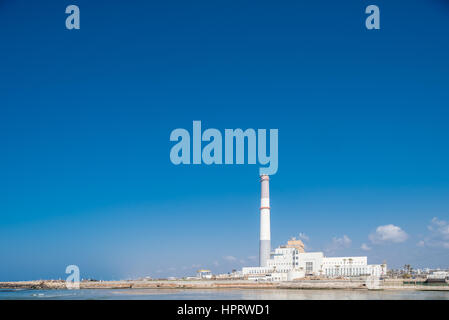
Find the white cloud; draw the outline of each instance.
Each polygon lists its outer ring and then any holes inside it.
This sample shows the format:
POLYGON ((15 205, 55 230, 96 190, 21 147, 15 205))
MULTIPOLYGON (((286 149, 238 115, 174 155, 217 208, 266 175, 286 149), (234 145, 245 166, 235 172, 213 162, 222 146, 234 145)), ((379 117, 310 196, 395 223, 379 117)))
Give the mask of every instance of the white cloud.
POLYGON ((304 233, 299 233, 299 239, 300 239, 304 241, 308 241, 311 239, 304 233))
POLYGON ((218 261, 214 261, 213 264, 215 267, 219 266, 219 262, 218 261))
POLYGON ((430 234, 422 240, 418 242, 417 246, 423 247, 427 246, 432 247, 440 247, 444 248, 449 249, 449 221, 439 220, 438 218, 434 217, 431 221, 428 227, 430 234))
POLYGON ((237 258, 233 256, 224 256, 223 258, 224 260, 232 262, 237 261, 237 258))
POLYGON ((386 225, 377 227, 375 233, 372 233, 369 237, 372 243, 377 243, 375 244, 389 242, 398 243, 405 242, 408 238, 407 233, 397 226, 390 224, 386 225))
POLYGON ((361 249, 365 251, 367 251, 371 250, 371 246, 370 248, 367 244, 363 243, 361 246, 361 249))
POLYGON ((255 260, 258 258, 255 256, 249 256, 248 259, 251 260, 255 260))
POLYGON ((347 248, 351 246, 352 241, 347 235, 343 235, 343 237, 339 238, 335 237, 332 239, 332 243, 324 250, 329 253, 333 253, 341 249, 347 248))

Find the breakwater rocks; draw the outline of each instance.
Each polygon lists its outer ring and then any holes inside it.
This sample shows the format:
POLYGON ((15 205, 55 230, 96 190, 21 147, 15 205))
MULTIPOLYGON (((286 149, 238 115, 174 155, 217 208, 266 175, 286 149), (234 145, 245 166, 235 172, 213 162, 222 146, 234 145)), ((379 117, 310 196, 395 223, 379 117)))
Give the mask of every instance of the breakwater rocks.
MULTIPOLYGON (((224 288, 247 289, 340 289, 369 290, 364 280, 300 280, 288 282, 257 282, 246 280, 153 280, 151 281, 84 281, 80 282, 80 289, 182 289, 217 289, 224 288)), ((36 289, 40 290, 57 289, 66 289, 66 284, 64 280, 39 280, 37 281, 0 282, 0 289, 36 289)), ((388 290, 388 289, 435 290, 440 290, 449 291, 449 286, 435 286, 407 285, 401 280, 385 280, 380 283, 379 289, 388 290)))
MULTIPOLYGON (((362 289, 366 288, 365 284, 361 282, 339 281, 328 281, 324 282, 318 281, 273 282, 258 282, 243 280, 239 281, 235 280, 223 280, 219 281, 207 280, 202 281, 188 280, 174 280, 170 281, 86 281, 80 282, 80 289, 129 289, 133 288, 140 289, 213 289, 225 288, 258 289, 275 289, 286 288, 309 289, 362 289)), ((66 289, 66 282, 62 280, 42 280, 40 281, 0 282, 0 288, 6 289, 66 289)))

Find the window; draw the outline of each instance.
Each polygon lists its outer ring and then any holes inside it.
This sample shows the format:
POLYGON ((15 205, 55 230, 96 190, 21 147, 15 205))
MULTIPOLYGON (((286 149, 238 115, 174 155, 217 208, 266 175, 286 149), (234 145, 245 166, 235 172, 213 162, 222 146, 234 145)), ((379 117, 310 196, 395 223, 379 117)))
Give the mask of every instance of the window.
POLYGON ((306 262, 306 273, 312 273, 313 271, 313 262, 306 262))

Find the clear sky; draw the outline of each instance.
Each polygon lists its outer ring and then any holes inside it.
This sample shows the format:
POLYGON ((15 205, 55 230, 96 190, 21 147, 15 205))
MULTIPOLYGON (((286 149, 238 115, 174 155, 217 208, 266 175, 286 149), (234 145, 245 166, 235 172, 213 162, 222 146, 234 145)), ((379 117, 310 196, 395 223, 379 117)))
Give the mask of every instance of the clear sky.
POLYGON ((257 264, 259 228, 259 165, 205 166, 174 166, 170 161, 170 132, 177 127, 191 130, 193 120, 201 120, 204 128, 279 128, 279 170, 271 179, 272 247, 302 233, 308 250, 323 250, 328 255, 367 255, 370 263, 386 261, 391 268, 408 263, 415 267, 449 267, 449 78, 449 2, 441 0, 251 1, 52 1, 0 0, 0 280, 20 280, 44 278, 65 278, 65 266, 78 264, 83 278, 118 279, 150 275, 154 277, 190 275, 200 266, 218 273, 257 264), (365 27, 365 6, 376 3, 381 9, 381 30, 368 31, 365 27), (65 6, 76 3, 81 9, 81 30, 65 29, 65 6))

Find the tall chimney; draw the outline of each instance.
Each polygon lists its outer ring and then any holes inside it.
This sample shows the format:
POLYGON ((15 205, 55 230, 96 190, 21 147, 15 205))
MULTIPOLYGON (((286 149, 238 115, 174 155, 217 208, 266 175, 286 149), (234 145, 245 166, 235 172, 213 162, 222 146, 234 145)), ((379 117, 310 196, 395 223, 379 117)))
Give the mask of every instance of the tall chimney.
POLYGON ((267 266, 267 260, 270 259, 271 244, 270 227, 270 209, 269 186, 269 175, 261 175, 261 196, 260 219, 260 237, 259 260, 259 266, 263 267, 267 266))

